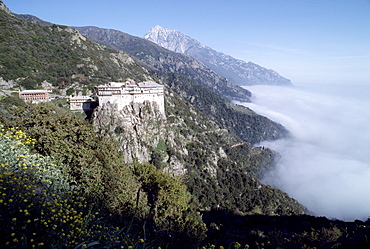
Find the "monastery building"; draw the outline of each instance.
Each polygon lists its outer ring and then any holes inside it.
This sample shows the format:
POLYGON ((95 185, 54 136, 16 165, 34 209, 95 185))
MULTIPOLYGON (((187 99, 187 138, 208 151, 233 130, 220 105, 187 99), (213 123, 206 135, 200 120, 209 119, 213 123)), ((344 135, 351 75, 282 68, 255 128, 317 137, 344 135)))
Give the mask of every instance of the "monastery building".
POLYGON ((138 83, 132 80, 128 80, 125 82, 109 82, 108 84, 96 86, 95 89, 99 104, 101 106, 108 102, 112 104, 117 104, 118 109, 121 109, 125 106, 134 103, 142 103, 145 101, 152 101, 156 102, 162 114, 165 115, 164 104, 164 86, 156 83, 152 81, 149 81, 138 83))

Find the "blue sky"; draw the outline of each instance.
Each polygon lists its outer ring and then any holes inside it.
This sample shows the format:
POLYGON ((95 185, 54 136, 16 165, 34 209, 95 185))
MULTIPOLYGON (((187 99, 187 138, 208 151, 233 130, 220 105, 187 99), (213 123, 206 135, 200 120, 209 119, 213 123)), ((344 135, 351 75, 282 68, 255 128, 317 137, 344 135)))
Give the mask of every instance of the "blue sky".
POLYGON ((173 0, 115 0, 105 1, 83 0, 2 0, 16 14, 31 14, 49 22, 71 26, 95 26, 116 29, 140 37, 144 36, 148 30, 156 25, 178 30, 196 39, 205 45, 244 61, 251 61, 267 68, 273 69, 283 76, 291 79, 294 84, 338 83, 359 84, 370 84, 370 0, 232 0, 196 0, 177 1, 173 0))

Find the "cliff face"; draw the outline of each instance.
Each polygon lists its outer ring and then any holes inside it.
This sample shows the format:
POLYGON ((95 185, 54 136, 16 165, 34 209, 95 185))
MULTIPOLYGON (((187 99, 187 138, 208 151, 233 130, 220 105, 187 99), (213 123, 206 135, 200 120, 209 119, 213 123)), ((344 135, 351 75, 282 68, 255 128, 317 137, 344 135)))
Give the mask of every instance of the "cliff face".
POLYGON ((166 120, 162 113, 160 112, 156 103, 154 102, 145 101, 144 103, 134 103, 130 105, 126 105, 123 109, 118 110, 117 105, 113 105, 109 102, 97 108, 94 113, 93 123, 96 131, 102 135, 112 135, 118 143, 119 148, 127 163, 131 163, 136 159, 142 162, 147 162, 151 161, 151 157, 154 150, 161 139, 166 136, 166 120))
POLYGON ((0 0, 0 10, 5 11, 7 14, 12 15, 14 14, 7 8, 7 6, 2 2, 4 1, 0 0))

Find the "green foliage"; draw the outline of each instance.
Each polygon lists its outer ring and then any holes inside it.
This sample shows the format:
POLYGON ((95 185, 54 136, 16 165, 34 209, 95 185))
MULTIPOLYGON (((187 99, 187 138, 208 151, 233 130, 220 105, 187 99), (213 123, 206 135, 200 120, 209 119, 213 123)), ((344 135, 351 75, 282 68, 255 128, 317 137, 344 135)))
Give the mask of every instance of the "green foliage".
POLYGON ((31 139, 18 129, 10 128, 0 130, 0 227, 2 234, 0 241, 0 248, 115 248, 120 247, 143 248, 147 245, 156 244, 145 240, 145 231, 121 223, 121 228, 113 226, 117 222, 116 217, 108 213, 82 195, 68 184, 72 179, 49 157, 45 157, 39 154, 32 153, 31 148, 35 143, 35 139, 31 139))
POLYGON ((102 222, 91 210, 92 206, 82 197, 75 194, 69 183, 72 179, 56 165, 51 158, 32 153, 30 149, 35 143, 35 139, 31 139, 18 129, 10 128, 0 131, 0 212, 0 229, 4 232, 0 240, 0 246, 10 248, 36 248, 67 247, 75 246, 87 239, 94 236, 98 237, 108 229, 101 226, 102 222))
POLYGON ((157 169, 152 165, 148 163, 135 163, 134 168, 135 174, 142 185, 142 190, 148 194, 148 203, 154 213, 153 214, 154 219, 160 222, 164 222, 167 217, 172 217, 179 216, 187 208, 188 198, 185 185, 183 185, 181 179, 172 176, 168 173, 164 172, 160 169, 157 169))
POLYGON ((170 174, 163 171, 148 163, 140 163, 136 162, 134 165, 135 174, 142 185, 142 189, 147 195, 147 203, 150 208, 149 217, 154 220, 159 227, 169 227, 172 225, 175 231, 187 232, 189 236, 198 240, 204 237, 205 228, 199 217, 189 208, 190 196, 180 178, 178 177, 172 177, 170 174))
POLYGON ((12 112, 12 117, 8 122, 8 126, 15 127, 19 127, 29 135, 35 139, 34 149, 41 154, 52 157, 57 161, 59 165, 63 165, 63 170, 75 179, 80 190, 90 197, 94 197, 102 202, 108 207, 121 212, 126 208, 135 202, 135 193, 139 186, 132 173, 131 169, 124 164, 112 141, 97 136, 88 122, 61 108, 57 107, 52 103, 41 103, 37 105, 28 105, 16 108, 12 112))
POLYGON ((0 58, 0 76, 7 80, 17 80, 20 85, 27 89, 33 89, 39 87, 41 82, 45 80, 60 88, 65 88, 77 82, 81 83, 88 87, 99 84, 103 82, 123 80, 130 78, 137 80, 141 80, 145 78, 147 74, 141 67, 129 60, 126 60, 127 55, 98 45, 82 37, 73 29, 65 26, 57 25, 50 25, 44 26, 25 21, 1 11, 0 14, 0 28, 0 52, 2 56, 0 58))
MULTIPOLYGON (((146 236, 134 238, 138 246, 148 245, 173 244, 183 240, 194 243, 198 243, 200 239, 204 237, 205 227, 200 218, 189 205, 189 195, 181 179, 173 177, 149 164, 138 164, 133 168, 123 163, 121 155, 117 150, 116 143, 107 138, 97 136, 88 122, 75 116, 71 113, 59 108, 52 103, 41 103, 37 105, 28 105, 14 108, 10 110, 10 119, 5 119, 7 127, 13 127, 17 126, 32 137, 32 150, 42 155, 52 157, 54 162, 49 171, 58 175, 59 182, 64 182, 63 189, 73 188, 75 195, 83 197, 93 201, 91 208, 105 210, 118 215, 125 221, 134 217, 134 224, 141 223, 136 219, 144 219, 149 216, 154 221, 154 225, 162 231, 170 230, 170 233, 177 236, 177 240, 169 240, 166 236, 161 238, 161 242, 156 244, 151 242, 139 243, 146 236), (157 195, 158 197, 155 207, 147 201, 148 193, 157 195), (138 188, 146 192, 137 198, 138 188), (67 180, 63 181, 59 175, 65 175, 67 180)), ((134 232, 139 230, 125 223, 126 231, 134 232)), ((96 237, 89 237, 88 240, 90 244, 95 241, 96 237)), ((144 221, 143 233, 148 229, 144 221)), ((125 241, 121 233, 120 242, 125 241)), ((108 230, 113 234, 118 231, 108 230)), ((159 235, 154 232, 154 239, 159 235)), ((102 237, 96 240, 101 243, 102 237)), ((58 182, 50 180, 54 185, 58 182)))

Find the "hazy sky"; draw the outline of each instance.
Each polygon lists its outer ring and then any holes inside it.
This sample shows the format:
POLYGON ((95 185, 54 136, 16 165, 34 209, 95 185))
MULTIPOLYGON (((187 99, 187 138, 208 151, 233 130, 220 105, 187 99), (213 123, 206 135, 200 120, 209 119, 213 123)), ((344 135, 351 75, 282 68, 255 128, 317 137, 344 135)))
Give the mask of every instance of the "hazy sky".
POLYGON ((116 29, 140 37, 144 36, 150 28, 156 25, 178 30, 196 39, 205 45, 239 59, 250 61, 274 70, 298 84, 303 83, 318 83, 353 82, 370 83, 370 0, 229 0, 220 1, 216 0, 115 0, 106 1, 84 0, 2 0, 16 14, 31 14, 49 22, 71 26, 84 26, 88 25, 116 29))

